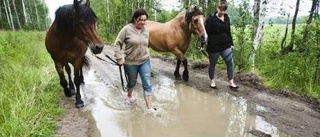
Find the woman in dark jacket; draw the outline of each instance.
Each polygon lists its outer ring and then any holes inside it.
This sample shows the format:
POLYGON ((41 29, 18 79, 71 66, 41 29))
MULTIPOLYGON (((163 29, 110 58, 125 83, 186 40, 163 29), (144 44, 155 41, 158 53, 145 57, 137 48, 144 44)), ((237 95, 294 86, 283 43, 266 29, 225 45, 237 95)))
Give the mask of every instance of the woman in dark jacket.
POLYGON ((213 88, 216 88, 215 79, 214 81, 215 70, 216 63, 220 55, 224 60, 227 67, 227 71, 229 82, 229 86, 231 89, 235 89, 239 88, 238 86, 234 84, 233 55, 233 42, 231 34, 230 24, 230 20, 228 16, 225 11, 226 11, 227 7, 227 2, 225 1, 221 1, 215 13, 210 15, 210 16, 207 20, 205 25, 208 36, 208 40, 206 52, 207 51, 209 55, 210 66, 209 64, 209 77, 211 80, 211 85, 209 85, 213 88))

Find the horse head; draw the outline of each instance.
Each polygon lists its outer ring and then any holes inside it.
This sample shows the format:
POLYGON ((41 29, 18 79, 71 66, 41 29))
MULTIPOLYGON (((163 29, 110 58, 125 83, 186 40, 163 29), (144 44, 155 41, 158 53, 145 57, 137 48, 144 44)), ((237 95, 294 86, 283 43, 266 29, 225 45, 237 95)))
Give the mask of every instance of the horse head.
POLYGON ((186 14, 186 21, 188 25, 188 26, 192 33, 198 37, 201 41, 203 43, 207 41, 208 36, 205 29, 204 22, 205 19, 204 19, 202 11, 197 7, 192 5, 187 11, 186 14))
POLYGON ((73 25, 74 32, 76 36, 87 44, 92 52, 95 54, 100 54, 104 46, 96 29, 97 27, 97 17, 93 11, 90 7, 90 2, 91 1, 87 0, 85 4, 81 4, 82 1, 74 0, 73 4, 74 8, 73 25))

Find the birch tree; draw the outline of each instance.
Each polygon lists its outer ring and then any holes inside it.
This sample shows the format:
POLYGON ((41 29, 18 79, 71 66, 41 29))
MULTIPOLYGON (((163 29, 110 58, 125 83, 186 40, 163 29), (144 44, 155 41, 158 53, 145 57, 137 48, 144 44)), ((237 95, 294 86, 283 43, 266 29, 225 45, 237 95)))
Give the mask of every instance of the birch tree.
POLYGON ((306 40, 308 32, 308 27, 311 23, 314 17, 316 8, 318 3, 319 3, 319 0, 312 0, 312 4, 311 6, 310 13, 306 22, 306 24, 303 35, 303 39, 306 40))
POLYGON ((40 24, 38 12, 36 1, 37 0, 32 1, 34 2, 34 9, 36 14, 36 18, 39 31, 41 27, 40 28, 40 24))
POLYGON ((21 0, 23 13, 24 20, 24 24, 27 24, 28 23, 26 9, 25 4, 25 0, 21 0))
POLYGON ((255 68, 255 55, 257 48, 259 45, 262 39, 263 35, 265 20, 266 10, 267 4, 267 0, 263 0, 261 6, 260 12, 258 13, 260 13, 258 19, 259 17, 258 23, 258 27, 257 27, 253 42, 252 49, 250 56, 251 68, 252 72, 255 68))
POLYGON ((6 15, 6 17, 9 28, 13 28, 11 27, 11 23, 8 10, 7 6, 8 8, 6 1, 7 0, 3 0, 4 7, 6 15))
POLYGON ((259 23, 259 19, 260 13, 259 15, 260 11, 260 6, 261 0, 254 0, 253 12, 254 20, 253 26, 254 26, 253 30, 253 34, 257 34, 256 33, 259 23))
POLYGON ((295 35, 295 33, 296 21, 299 9, 300 4, 300 0, 297 0, 296 3, 295 13, 294 14, 292 24, 291 36, 289 45, 282 50, 281 52, 283 55, 289 53, 287 52, 292 52, 293 50, 295 35))
POLYGON ((14 10, 16 17, 16 19, 18 26, 19 29, 22 29, 20 21, 16 7, 15 2, 12 0, 12 5, 13 3, 14 10))

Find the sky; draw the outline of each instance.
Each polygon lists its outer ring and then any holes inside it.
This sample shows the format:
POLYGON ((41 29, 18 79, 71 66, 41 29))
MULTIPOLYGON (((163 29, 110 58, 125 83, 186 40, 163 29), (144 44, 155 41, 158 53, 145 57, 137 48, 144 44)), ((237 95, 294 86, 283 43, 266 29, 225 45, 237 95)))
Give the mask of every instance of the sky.
MULTIPOLYGON (((276 4, 272 10, 276 11, 274 12, 267 13, 271 16, 275 16, 279 14, 278 11, 279 11, 281 7, 285 7, 286 12, 291 13, 289 14, 293 15, 296 2, 296 0, 272 0, 276 4), (283 2, 285 6, 281 5, 281 2, 283 2), (282 1, 280 2, 275 2, 276 1, 282 1)), ((73 0, 45 0, 45 2, 47 5, 49 9, 49 16, 52 20, 52 21, 54 20, 55 12, 59 7, 64 5, 67 4, 72 4, 73 2, 73 0)), ((300 8, 299 15, 308 15, 311 5, 311 0, 301 0, 300 4, 300 8)), ((163 5, 165 9, 170 9, 177 8, 177 7, 179 4, 178 0, 161 0, 163 5)), ((254 0, 249 0, 252 1, 254 0)))
MULTIPOLYGON (((52 20, 53 21, 55 16, 55 12, 59 7, 64 5, 67 4, 72 4, 73 2, 73 0, 45 0, 45 2, 47 5, 49 9, 49 16, 52 20)), ((179 4, 178 0, 161 0, 161 2, 165 8, 166 9, 170 10, 171 9, 176 8, 179 4)))
POLYGON ((46 3, 49 10, 49 16, 52 20, 53 21, 55 16, 55 12, 59 7, 64 5, 67 4, 72 4, 73 2, 73 0, 45 0, 45 4, 46 3))

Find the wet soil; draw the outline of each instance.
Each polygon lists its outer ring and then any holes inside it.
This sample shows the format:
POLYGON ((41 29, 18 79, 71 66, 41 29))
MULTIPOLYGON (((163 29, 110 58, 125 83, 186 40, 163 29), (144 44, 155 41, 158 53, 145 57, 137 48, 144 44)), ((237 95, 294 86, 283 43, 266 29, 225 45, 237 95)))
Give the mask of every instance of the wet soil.
MULTIPOLYGON (((218 89, 214 89, 210 88, 210 81, 207 74, 208 66, 206 62, 191 62, 189 68, 189 81, 185 82, 181 80, 176 80, 198 89, 203 92, 207 92, 209 94, 216 94, 220 92, 227 92, 237 97, 241 97, 247 100, 247 101, 255 103, 265 107, 268 111, 258 112, 255 110, 249 110, 249 111, 266 119, 266 121, 276 126, 280 130, 294 137, 320 137, 320 104, 319 100, 297 95, 292 93, 285 89, 279 90, 271 90, 264 86, 258 76, 254 74, 249 74, 237 73, 235 79, 236 84, 240 87, 237 91, 229 90, 226 73, 224 70, 218 70, 216 82, 218 89)), ((96 132, 91 130, 90 126, 94 125, 91 121, 81 110, 74 107, 74 99, 68 98, 61 96, 61 105, 65 110, 63 117, 58 122, 59 126, 57 131, 56 136, 61 137, 71 137, 75 136, 80 137, 95 136, 99 136, 96 132)), ((153 70, 164 72, 169 77, 174 77, 173 73, 175 66, 175 62, 174 57, 167 59, 153 56, 151 61, 153 70)), ((102 63, 91 60, 94 68, 97 63, 101 64, 102 63)), ((105 53, 109 55, 114 55, 107 51, 105 53)), ((256 136, 261 136, 258 134, 252 134, 256 136)), ((98 56, 103 58, 103 54, 98 56)), ((181 74, 183 69, 179 69, 181 74)), ((104 59, 108 60, 105 56, 104 59)), ((252 131, 253 133, 257 131, 252 131)))

